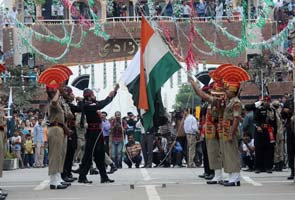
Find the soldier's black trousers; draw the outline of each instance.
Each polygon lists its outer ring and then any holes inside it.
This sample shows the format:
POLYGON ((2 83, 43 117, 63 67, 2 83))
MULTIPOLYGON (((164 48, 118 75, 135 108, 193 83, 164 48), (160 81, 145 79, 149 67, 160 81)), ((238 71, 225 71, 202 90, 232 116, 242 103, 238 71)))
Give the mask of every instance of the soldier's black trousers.
POLYGON ((274 143, 270 143, 269 136, 267 130, 268 129, 263 129, 263 132, 258 132, 256 131, 254 136, 255 154, 255 169, 258 170, 264 171, 265 170, 270 170, 273 168, 274 152, 274 143))
POLYGON ((203 156, 204 170, 205 174, 210 175, 210 174, 214 174, 214 170, 210 169, 208 157, 207 150, 206 142, 205 139, 202 142, 202 148, 203 156))
POLYGON ((295 146, 294 137, 290 137, 289 135, 289 139, 287 134, 287 136, 287 148, 288 160, 288 164, 289 168, 292 168, 290 169, 294 168, 294 162, 295 150, 295 146))
POLYGON ((77 135, 75 129, 71 129, 73 132, 74 133, 70 136, 68 136, 67 145, 66 157, 65 158, 64 167, 62 175, 62 177, 67 177, 71 175, 72 166, 73 164, 74 156, 77 146, 77 135))
POLYGON ((86 142, 85 145, 85 151, 80 168, 80 178, 85 178, 89 171, 90 167, 92 163, 92 158, 94 157, 95 164, 98 169, 100 173, 101 179, 107 179, 108 177, 106 172, 105 163, 105 157, 104 142, 102 134, 102 132, 99 138, 100 139, 97 139, 101 131, 91 131, 87 130, 85 137, 86 142))

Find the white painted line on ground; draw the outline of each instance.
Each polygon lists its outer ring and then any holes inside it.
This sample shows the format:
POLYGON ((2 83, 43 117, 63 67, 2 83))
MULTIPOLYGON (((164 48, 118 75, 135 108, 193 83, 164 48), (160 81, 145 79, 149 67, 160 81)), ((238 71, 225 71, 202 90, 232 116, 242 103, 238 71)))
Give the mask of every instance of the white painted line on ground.
POLYGON ((264 180, 259 182, 264 183, 292 183, 294 182, 290 181, 284 180, 286 181, 282 180, 266 180, 264 181, 264 180))
POLYGON ((151 180, 151 178, 148 172, 145 168, 141 168, 140 171, 143 177, 144 182, 145 181, 147 181, 151 180))
POLYGON ((156 186, 154 185, 149 185, 145 186, 145 187, 148 198, 148 200, 160 200, 160 195, 159 197, 158 193, 156 189, 156 186))
POLYGON ((70 184, 73 186, 83 186, 88 187, 99 186, 103 184, 94 184, 96 183, 92 184, 91 184, 77 183, 79 182, 76 183, 74 182, 70 184))
MULTIPOLYGON (((59 197, 55 197, 53 198, 38 198, 38 200, 79 200, 83 198, 69 197, 65 198, 59 197)), ((29 199, 23 199, 22 197, 22 200, 33 200, 31 198, 29 199)))
POLYGON ((66 197, 62 198, 64 197, 57 198, 59 197, 56 197, 52 198, 48 198, 48 200, 78 200, 82 198, 68 197, 66 197))
POLYGON ((262 184, 255 181, 249 177, 247 176, 242 176, 242 177, 246 182, 255 186, 262 186, 262 184))
POLYGON ((39 184, 39 185, 34 188, 34 190, 43 190, 48 186, 49 182, 49 180, 45 180, 43 181, 39 184))
MULTIPOLYGON (((156 189, 156 185, 146 185, 145 188, 147 194, 148 200, 160 200, 160 196, 159 196, 157 191, 156 189)), ((151 180, 151 178, 148 172, 145 168, 141 168, 140 171, 143 177, 144 182, 145 181, 147 181, 151 180)))
MULTIPOLYGON (((140 186, 135 186, 139 188, 144 188, 148 185, 138 185, 140 186)), ((161 186, 160 184, 156 184, 152 186, 158 187, 162 187, 161 186)))
POLYGON ((34 187, 37 185, 1 185, 1 188, 23 188, 30 187, 34 187))

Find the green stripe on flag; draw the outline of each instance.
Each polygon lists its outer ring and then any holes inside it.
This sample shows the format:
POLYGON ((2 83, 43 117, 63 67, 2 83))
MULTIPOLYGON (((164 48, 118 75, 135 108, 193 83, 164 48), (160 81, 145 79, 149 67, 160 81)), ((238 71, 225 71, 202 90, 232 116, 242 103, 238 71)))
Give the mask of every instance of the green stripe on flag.
POLYGON ((147 92, 149 105, 149 109, 143 116, 144 127, 146 131, 153 126, 153 117, 155 113, 155 109, 154 105, 156 96, 156 94, 161 88, 168 79, 177 71, 182 67, 180 65, 170 52, 167 52, 159 61, 153 68, 149 75, 149 81, 147 85, 147 92))

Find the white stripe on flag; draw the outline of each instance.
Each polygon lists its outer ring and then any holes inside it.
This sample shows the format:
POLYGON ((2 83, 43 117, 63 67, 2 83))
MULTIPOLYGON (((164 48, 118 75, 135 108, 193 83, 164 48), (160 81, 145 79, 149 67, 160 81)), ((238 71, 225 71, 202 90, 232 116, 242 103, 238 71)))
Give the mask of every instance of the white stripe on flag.
POLYGON ((140 47, 137 52, 133 58, 128 66, 120 79, 122 81, 123 81, 126 86, 130 83, 139 75, 140 71, 140 47))
POLYGON ((145 49, 143 57, 145 68, 147 76, 147 85, 149 81, 149 75, 152 70, 156 65, 169 50, 167 46, 163 41, 159 34, 156 31, 150 39, 145 49))

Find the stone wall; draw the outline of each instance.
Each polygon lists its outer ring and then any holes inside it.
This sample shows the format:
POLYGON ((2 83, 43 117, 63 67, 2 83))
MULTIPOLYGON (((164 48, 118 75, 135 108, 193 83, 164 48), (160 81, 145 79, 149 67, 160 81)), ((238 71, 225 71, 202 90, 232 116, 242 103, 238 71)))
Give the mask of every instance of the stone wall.
MULTIPOLYGON (((103 25, 103 29, 110 35, 110 41, 105 41, 100 37, 95 36, 92 31, 88 34, 81 48, 77 48, 71 47, 70 50, 64 58, 59 62, 64 64, 73 65, 88 63, 98 63, 113 60, 122 60, 126 58, 132 58, 138 48, 136 44, 140 39, 140 22, 131 21, 127 22, 108 22, 103 25)), ((173 22, 165 21, 165 24, 168 28, 171 34, 171 39, 182 55, 186 55, 188 47, 189 22, 177 22, 176 24, 173 22)), ((201 29, 202 33, 207 39, 209 41, 214 42, 218 48, 230 50, 236 46, 237 44, 226 37, 209 22, 197 21, 196 24, 201 29)), ((33 37, 32 41, 33 45, 42 52, 49 56, 56 57, 61 55, 67 47, 53 41, 40 40, 33 37)), ((195 55, 200 61, 204 60, 208 63, 214 64, 227 63, 237 64, 246 62, 246 51, 236 58, 223 57, 219 55, 209 55, 203 54, 194 48, 195 55)), ((64 37, 63 25, 59 24, 47 24, 43 25, 35 24, 32 27, 38 32, 46 34, 43 26, 45 26, 56 35, 60 37, 64 37)), ((223 24, 227 31, 240 38, 241 30, 241 21, 235 21, 229 22, 225 21, 223 24)), ((265 40, 270 38, 275 32, 274 24, 268 23, 261 32, 265 40)), ((203 51, 210 52, 210 50, 202 40, 198 34, 194 38, 194 45, 203 51)), ((78 42, 81 36, 81 29, 79 25, 75 25, 74 36, 73 43, 78 42)), ((50 64, 44 58, 36 55, 36 65, 45 64, 50 64)), ((65 26, 70 34, 72 25, 69 24, 65 26)), ((10 47, 4 45, 4 49, 9 49, 10 47)), ((4 30, 4 34, 5 34, 9 32, 4 30)), ((9 36, 4 35, 5 39, 9 36)))

